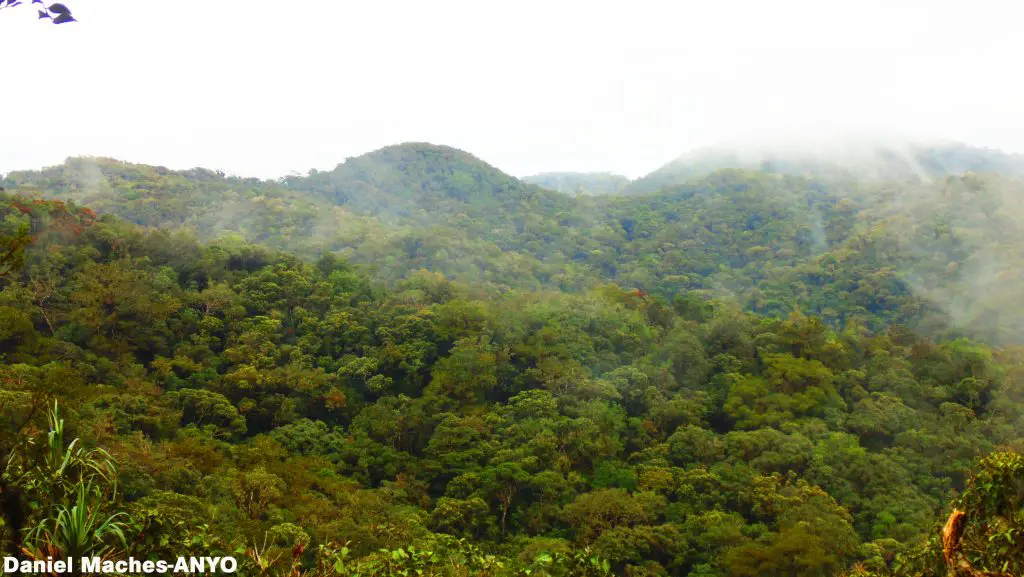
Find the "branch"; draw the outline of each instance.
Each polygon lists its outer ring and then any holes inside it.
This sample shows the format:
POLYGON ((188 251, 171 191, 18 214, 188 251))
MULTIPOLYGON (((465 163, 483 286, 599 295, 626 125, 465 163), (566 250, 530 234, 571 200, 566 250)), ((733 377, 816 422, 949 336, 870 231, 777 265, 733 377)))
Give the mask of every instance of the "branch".
POLYGON ((1009 573, 986 571, 981 571, 973 568, 963 555, 960 542, 966 525, 966 513, 958 509, 954 509, 943 528, 941 533, 943 556, 952 576, 964 575, 968 577, 1015 577, 1009 573))

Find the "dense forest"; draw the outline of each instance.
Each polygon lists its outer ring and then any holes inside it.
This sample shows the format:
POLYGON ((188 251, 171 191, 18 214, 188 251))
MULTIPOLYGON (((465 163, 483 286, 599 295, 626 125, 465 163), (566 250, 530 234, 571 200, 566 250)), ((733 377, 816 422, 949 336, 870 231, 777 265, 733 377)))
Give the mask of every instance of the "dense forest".
POLYGON ((461 150, 409 143, 350 159, 333 170, 263 182, 205 170, 178 171, 97 158, 75 158, 48 169, 7 174, 0 205, 0 547, 29 559, 86 555, 161 559, 186 555, 236 554, 241 574, 274 576, 459 575, 588 575, 729 577, 851 575, 1021 574, 1024 350, 1018 287, 1024 271, 1024 238, 1018 224, 1024 189, 1007 157, 964 148, 922 150, 917 158, 946 159, 926 175, 884 171, 862 179, 841 170, 790 170, 784 165, 698 167, 647 192, 629 191, 643 179, 604 194, 563 194, 506 175, 461 150))
MULTIPOLYGON (((1014 175, 1024 173, 1024 160, 994 152, 955 146, 882 151, 871 157, 872 173, 900 175, 899 180, 857 179, 847 175, 852 162, 801 172, 808 161, 775 162, 776 169, 731 168, 727 158, 715 160, 726 168, 680 183, 674 180, 654 194, 573 197, 520 181, 459 150, 425 144, 393 146, 349 160, 334 169, 268 181, 232 177, 206 170, 176 171, 103 159, 77 158, 41 171, 9 173, 0 185, 16 195, 72 201, 101 214, 113 214, 141 226, 190 233, 198 240, 256 244, 309 259, 332 253, 364 267, 370 278, 389 286, 423 268, 490 293, 549 290, 579 293, 609 282, 670 299, 684 291, 732 301, 743 309, 779 317, 797 311, 818 316, 835 329, 855 320, 877 330, 895 323, 941 338, 967 336, 993 343, 1023 342, 1024 313, 1013 289, 1024 273, 1020 219, 1024 186, 1014 175), (921 178, 906 167, 911 156, 921 178)), ((650 175, 662 175, 680 161, 650 175)))

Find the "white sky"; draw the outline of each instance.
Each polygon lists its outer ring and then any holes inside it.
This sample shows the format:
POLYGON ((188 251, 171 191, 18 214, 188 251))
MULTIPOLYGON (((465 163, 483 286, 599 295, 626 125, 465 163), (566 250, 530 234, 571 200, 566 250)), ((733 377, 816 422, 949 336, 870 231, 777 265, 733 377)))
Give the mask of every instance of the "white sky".
POLYGON ((71 155, 97 155, 180 168, 202 166, 248 176, 273 177, 312 168, 329 169, 346 158, 397 142, 424 141, 460 147, 515 175, 554 170, 609 170, 636 177, 697 146, 728 140, 850 129, 943 137, 1024 153, 1024 2, 995 1, 645 1, 311 0, 300 2, 253 0, 65 0, 80 22, 57 26, 35 20, 35 9, 26 4, 0 11, 0 76, 4 105, 0 110, 0 172, 56 164, 71 155))

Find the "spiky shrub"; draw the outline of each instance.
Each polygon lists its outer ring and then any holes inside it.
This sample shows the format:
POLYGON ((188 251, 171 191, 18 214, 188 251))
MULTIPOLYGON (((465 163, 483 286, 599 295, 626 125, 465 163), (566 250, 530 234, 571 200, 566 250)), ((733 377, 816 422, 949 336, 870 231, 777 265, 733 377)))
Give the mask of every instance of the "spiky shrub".
POLYGON ((48 413, 49 430, 43 438, 28 438, 24 446, 16 448, 10 455, 3 474, 8 482, 33 495, 41 507, 74 500, 80 484, 93 484, 111 500, 116 498, 118 489, 116 461, 101 448, 87 449, 81 446, 79 439, 75 439, 65 446, 65 422, 60 416, 59 406, 56 401, 48 413))
POLYGON ((127 513, 110 511, 117 496, 117 470, 115 460, 103 449, 85 449, 76 438, 65 446, 65 424, 56 401, 48 413, 49 431, 34 438, 29 438, 13 451, 2 467, 5 486, 16 490, 20 496, 20 506, 28 520, 26 534, 14 536, 14 542, 20 545, 18 554, 34 558, 78 556, 109 556, 127 547, 125 532, 131 520, 127 513))
POLYGON ((44 518, 30 530, 25 540, 25 552, 34 557, 40 558, 93 557, 107 558, 127 548, 125 532, 129 518, 124 512, 105 514, 103 495, 94 485, 80 482, 78 486, 76 501, 70 508, 64 505, 57 505, 53 517, 44 518))

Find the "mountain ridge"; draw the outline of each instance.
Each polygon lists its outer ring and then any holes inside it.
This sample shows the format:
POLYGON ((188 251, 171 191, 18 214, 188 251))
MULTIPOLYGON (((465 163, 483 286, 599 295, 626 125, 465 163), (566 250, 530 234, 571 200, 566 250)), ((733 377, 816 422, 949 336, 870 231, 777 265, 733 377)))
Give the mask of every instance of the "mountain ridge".
POLYGON ((888 141, 881 139, 864 138, 795 142, 755 142, 743 144, 723 144, 698 148, 690 151, 632 182, 625 192, 629 194, 643 194, 680 184, 722 169, 733 168, 816 177, 843 178, 850 180, 925 180, 970 172, 995 172, 1019 177, 1024 176, 1024 155, 1007 153, 997 149, 976 147, 952 140, 928 140, 888 141))
POLYGON ((385 178, 394 166, 425 158, 442 162, 456 168, 467 168, 497 174, 503 179, 566 194, 574 194, 578 186, 606 179, 600 194, 624 192, 632 194, 652 192, 699 178, 720 170, 739 169, 811 176, 827 171, 861 179, 867 176, 881 179, 925 174, 930 177, 969 172, 996 172, 1024 177, 1024 154, 1008 153, 997 148, 972 146, 960 141, 942 139, 893 141, 863 138, 814 141, 753 141, 702 146, 686 152, 645 175, 631 179, 609 170, 580 172, 553 170, 517 177, 465 150, 452 146, 422 141, 408 141, 385 146, 346 159, 328 170, 312 169, 305 175, 292 174, 274 178, 261 178, 232 174, 199 166, 187 168, 171 169, 161 165, 121 160, 114 157, 83 155, 69 157, 62 163, 35 169, 18 169, 0 175, 2 180, 33 172, 43 172, 78 160, 150 168, 162 172, 217 175, 232 180, 286 183, 324 174, 385 178), (892 161, 891 170, 865 170, 864 158, 877 159, 892 161), (374 167, 384 174, 375 174, 374 167))
MULTIPOLYGON (((203 169, 184 171, 99 159, 70 159, 61 166, 9 174, 1 183, 14 194, 72 200, 102 214, 111 214, 143 226, 190 233, 201 239, 255 243, 313 259, 331 252, 371 268, 375 279, 392 285, 420 268, 494 291, 555 289, 576 293, 610 281, 668 297, 697 292, 729 298, 756 312, 784 315, 796 308, 816 314, 837 327, 860 318, 875 328, 894 323, 940 327, 951 324, 1011 341, 1024 339, 1014 324, 1017 309, 996 273, 1024 271, 1013 247, 1024 238, 1014 219, 1023 212, 1024 185, 1011 176, 985 175, 946 176, 925 181, 861 181, 824 174, 813 178, 763 170, 723 169, 645 194, 575 197, 523 182, 456 148, 419 143, 389 147, 342 162, 335 169, 271 181, 233 177, 203 169)), ((990 158, 983 150, 973 157, 990 158)))

